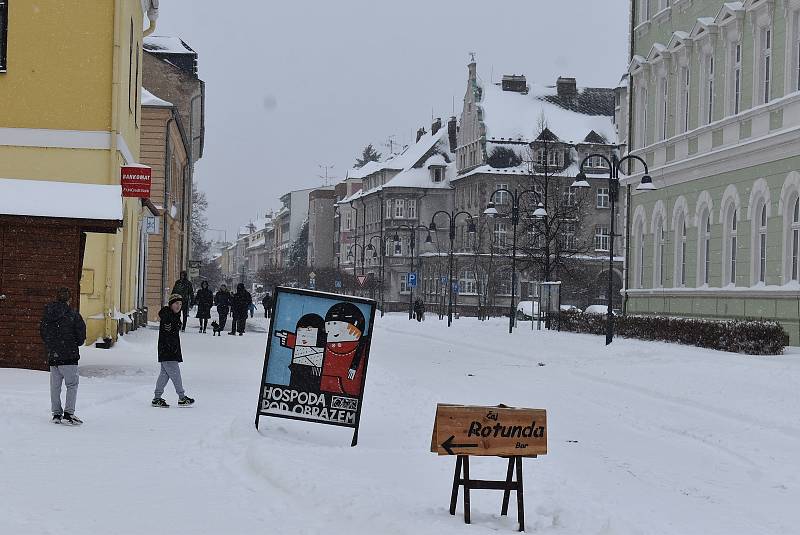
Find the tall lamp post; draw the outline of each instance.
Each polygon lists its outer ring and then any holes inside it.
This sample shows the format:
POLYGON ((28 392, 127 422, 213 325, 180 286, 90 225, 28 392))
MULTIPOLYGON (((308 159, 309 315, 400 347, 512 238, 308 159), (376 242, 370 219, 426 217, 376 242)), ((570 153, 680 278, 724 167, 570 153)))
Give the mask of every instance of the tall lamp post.
POLYGON ((347 258, 349 259, 353 259, 353 275, 356 276, 356 272, 358 263, 357 259, 353 253, 353 249, 360 248, 361 266, 361 275, 364 275, 365 271, 365 252, 366 248, 359 243, 354 243, 349 247, 347 258))
MULTIPOLYGON (((495 195, 502 192, 506 193, 511 196, 512 202, 511 208, 512 234, 512 248, 511 257, 512 261, 511 294, 511 300, 509 312, 509 333, 512 333, 515 321, 516 310, 515 306, 516 292, 516 279, 517 231, 520 214, 520 202, 526 195, 533 195, 535 199, 538 194, 533 190, 526 190, 519 192, 517 190, 511 191, 505 188, 499 188, 492 193, 484 214, 493 217, 499 215, 494 199, 495 195)), ((546 217, 547 213, 542 203, 540 201, 532 214, 535 219, 541 220, 546 217)))
POLYGON ((614 154, 611 159, 601 154, 590 154, 580 163, 580 170, 571 187, 580 188, 591 188, 583 171, 584 166, 590 158, 601 158, 608 166, 608 175, 607 179, 609 190, 610 212, 609 259, 608 277, 607 304, 606 345, 612 344, 614 333, 613 296, 613 273, 614 251, 616 205, 619 191, 620 171, 622 164, 629 160, 636 160, 644 166, 645 173, 636 189, 640 190, 649 191, 656 189, 650 176, 648 166, 643 159, 635 155, 628 155, 619 160, 614 154))
MULTIPOLYGON (((448 212, 443 210, 439 210, 433 214, 430 224, 428 228, 430 232, 436 232, 437 228, 435 220, 438 215, 443 214, 449 218, 449 238, 450 242, 449 257, 448 304, 448 328, 452 323, 452 301, 453 293, 452 289, 453 281, 453 267, 454 245, 456 229, 456 223, 458 216, 462 215, 466 216, 468 222, 468 232, 475 235, 476 229, 472 215, 465 211, 455 212, 448 212)), ((429 243, 430 235, 426 239, 426 243, 429 243)))
MULTIPOLYGON (((424 225, 420 225, 412 226, 404 224, 396 226, 396 231, 393 237, 393 241, 396 247, 401 242, 398 232, 401 229, 407 230, 410 235, 411 268, 410 272, 413 273, 415 269, 416 234, 418 230, 424 230, 428 231, 428 237, 430 237, 430 231, 428 227, 424 225)), ((410 286, 409 309, 409 320, 413 319, 413 296, 414 288, 410 286)), ((433 241, 426 239, 426 243, 430 243, 433 241)))

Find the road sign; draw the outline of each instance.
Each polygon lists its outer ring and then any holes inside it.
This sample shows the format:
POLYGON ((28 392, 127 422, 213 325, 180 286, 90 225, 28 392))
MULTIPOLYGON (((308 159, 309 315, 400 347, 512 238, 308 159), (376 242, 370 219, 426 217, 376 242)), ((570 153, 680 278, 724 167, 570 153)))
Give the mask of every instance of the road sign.
POLYGON ((452 292, 455 294, 459 294, 460 287, 458 281, 453 281, 452 284, 452 292))
POLYGON ((417 273, 415 272, 409 272, 407 278, 407 283, 410 288, 416 288, 417 286, 417 273))
POLYGON ((342 288, 342 281, 337 279, 335 282, 335 288, 340 289, 342 288))
POLYGON ((145 216, 144 220, 145 230, 148 235, 156 235, 160 234, 160 217, 149 215, 151 216, 145 216))
POLYGON ((314 290, 315 288, 315 278, 309 278, 309 289, 314 290))
POLYGON ((448 276, 441 276, 440 278, 440 282, 442 285, 446 285, 448 282, 448 276))
POLYGON ((531 456, 547 454, 547 436, 546 413, 545 409, 533 409, 502 407, 450 405, 438 404, 431 446, 431 451, 443 455, 492 456, 531 456))
POLYGON ((357 282, 361 288, 364 286, 368 278, 368 275, 357 275, 356 278, 357 282))
POLYGON ((202 261, 198 260, 188 260, 188 275, 190 279, 197 279, 200 275, 200 269, 202 265, 202 261))

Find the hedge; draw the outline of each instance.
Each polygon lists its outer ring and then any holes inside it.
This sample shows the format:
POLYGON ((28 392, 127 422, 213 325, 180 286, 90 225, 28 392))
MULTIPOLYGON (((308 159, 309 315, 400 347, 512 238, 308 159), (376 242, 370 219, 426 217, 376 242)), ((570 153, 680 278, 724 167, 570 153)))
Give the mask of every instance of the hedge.
MULTIPOLYGON (((754 355, 782 355, 784 347, 788 344, 788 335, 778 322, 763 320, 730 320, 726 321, 658 316, 642 316, 628 315, 615 318, 615 335, 645 340, 671 342, 724 351, 754 355)), ((606 330, 606 315, 586 314, 574 311, 560 312, 560 329, 571 332, 604 335, 606 330)))

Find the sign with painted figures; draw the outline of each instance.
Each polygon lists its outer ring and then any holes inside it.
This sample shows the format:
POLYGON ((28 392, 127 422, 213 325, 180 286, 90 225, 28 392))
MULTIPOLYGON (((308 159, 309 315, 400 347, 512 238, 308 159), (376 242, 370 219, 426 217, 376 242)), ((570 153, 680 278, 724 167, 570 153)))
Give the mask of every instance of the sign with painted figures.
POLYGON ((533 456, 547 454, 547 423, 546 410, 505 407, 449 405, 439 404, 437 408, 431 447, 431 451, 443 455, 492 456, 533 456))
POLYGON ((274 313, 270 325, 256 419, 257 428, 260 416, 273 416, 355 428, 353 446, 356 443, 376 307, 374 300, 292 288, 278 287, 275 293, 274 313))

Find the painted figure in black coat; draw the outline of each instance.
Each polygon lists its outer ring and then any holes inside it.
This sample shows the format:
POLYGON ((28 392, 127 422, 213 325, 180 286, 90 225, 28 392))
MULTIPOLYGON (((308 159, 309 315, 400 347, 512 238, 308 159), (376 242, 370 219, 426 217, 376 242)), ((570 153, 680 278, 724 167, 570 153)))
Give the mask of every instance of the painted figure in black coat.
POLYGON ((200 332, 205 334, 208 323, 208 321, 211 317, 211 311, 214 301, 214 296, 208 286, 208 281, 202 281, 200 290, 198 290, 195 296, 195 303, 197 306, 196 318, 200 319, 200 332))
POLYGON ((222 284, 219 291, 215 294, 214 302, 217 308, 219 328, 218 328, 220 332, 225 330, 225 328, 232 303, 232 295, 225 284, 222 284))
POLYGON ((194 306, 194 291, 192 283, 188 279, 188 275, 186 271, 181 271, 179 280, 175 282, 172 290, 172 294, 179 294, 182 298, 182 330, 185 332, 189 310, 194 306))
POLYGON ((237 290, 232 299, 233 324, 232 329, 229 335, 234 335, 238 332, 241 337, 245 331, 246 322, 252 301, 252 296, 245 288, 243 283, 237 284, 237 290))

